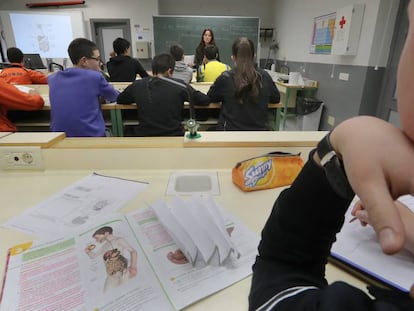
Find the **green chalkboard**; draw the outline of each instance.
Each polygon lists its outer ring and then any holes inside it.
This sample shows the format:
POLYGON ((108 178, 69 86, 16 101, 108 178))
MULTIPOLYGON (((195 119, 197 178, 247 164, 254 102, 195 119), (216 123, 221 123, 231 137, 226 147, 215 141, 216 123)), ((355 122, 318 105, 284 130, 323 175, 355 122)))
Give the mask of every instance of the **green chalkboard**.
POLYGON ((231 59, 231 48, 234 41, 240 37, 247 37, 253 41, 255 45, 255 49, 256 53, 259 37, 260 20, 256 17, 231 17, 179 16, 153 16, 154 36, 154 45, 155 53, 168 52, 171 45, 177 43, 181 44, 184 48, 186 55, 190 55, 195 54, 195 50, 201 39, 201 34, 205 28, 211 28, 214 33, 215 41, 219 49, 220 57, 221 61, 231 66, 233 65, 231 59))

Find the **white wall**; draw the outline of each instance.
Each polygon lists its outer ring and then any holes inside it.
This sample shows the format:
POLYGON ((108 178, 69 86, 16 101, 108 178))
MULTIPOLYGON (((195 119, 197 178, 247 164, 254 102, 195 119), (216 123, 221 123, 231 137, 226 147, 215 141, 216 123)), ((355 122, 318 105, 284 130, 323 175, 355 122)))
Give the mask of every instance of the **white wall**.
POLYGON ((139 24, 143 27, 148 27, 152 31, 152 15, 158 15, 158 1, 152 0, 119 0, 115 1, 111 0, 87 0, 86 5, 76 6, 65 6, 58 8, 54 7, 46 8, 30 9, 26 8, 25 4, 32 1, 22 0, 0 0, 0 10, 14 10, 18 11, 27 10, 56 11, 82 11, 83 13, 87 38, 91 39, 90 26, 90 18, 112 18, 116 19, 121 18, 130 18, 132 41, 136 37, 135 24, 139 24))
POLYGON ((274 25, 277 30, 277 40, 280 48, 275 58, 291 61, 352 65, 371 66, 386 66, 392 37, 396 14, 398 9, 399 0, 355 0, 351 1, 347 0, 274 0, 274 25), (330 55, 310 54, 309 51, 313 29, 313 21, 315 17, 335 12, 339 8, 358 3, 365 4, 365 9, 357 55, 353 56, 336 56, 330 55))

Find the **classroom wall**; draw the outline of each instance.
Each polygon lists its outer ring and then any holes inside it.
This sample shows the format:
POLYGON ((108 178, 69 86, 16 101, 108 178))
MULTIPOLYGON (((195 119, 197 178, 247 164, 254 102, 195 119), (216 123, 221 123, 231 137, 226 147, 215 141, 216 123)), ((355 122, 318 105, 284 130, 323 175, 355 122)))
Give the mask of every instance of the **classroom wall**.
POLYGON ((335 125, 348 118, 361 114, 376 115, 378 101, 382 84, 383 77, 388 60, 395 21, 400 0, 352 0, 315 0, 311 1, 303 0, 274 0, 274 26, 277 31, 276 39, 280 48, 274 55, 277 65, 287 64, 291 71, 299 71, 306 77, 320 82, 320 87, 317 93, 317 97, 325 102, 325 107, 321 122, 321 129, 328 130, 333 127, 327 123, 328 116, 335 117, 335 125), (334 12, 339 8, 356 3, 365 3, 365 8, 357 54, 352 56, 323 55, 313 54, 309 52, 314 17, 334 12), (339 79, 339 73, 349 73, 349 81, 344 81, 339 79))
MULTIPOLYGON (((235 16, 258 17, 260 18, 260 28, 274 28, 274 19, 273 0, 258 0, 254 1, 246 0, 211 0, 207 1, 203 0, 194 0, 190 1, 182 0, 158 0, 159 6, 159 15, 186 15, 219 16, 235 16)), ((260 45, 258 48, 258 55, 263 59, 267 57, 270 45, 272 42, 271 38, 266 40, 260 40, 260 45)))

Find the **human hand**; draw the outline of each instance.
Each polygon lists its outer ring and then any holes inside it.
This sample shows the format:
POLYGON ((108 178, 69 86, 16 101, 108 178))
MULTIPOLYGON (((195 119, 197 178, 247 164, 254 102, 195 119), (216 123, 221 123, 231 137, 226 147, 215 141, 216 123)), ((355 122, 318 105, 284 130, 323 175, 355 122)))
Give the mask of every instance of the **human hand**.
POLYGON ((129 273, 129 277, 132 278, 136 276, 137 274, 137 268, 135 267, 129 267, 128 269, 129 273))
POLYGON ((354 191, 362 202, 362 205, 369 215, 369 222, 377 233, 383 251, 388 254, 396 253, 403 247, 405 238, 402 220, 394 202, 402 194, 414 194, 414 179, 412 175, 414 168, 414 147, 412 142, 405 136, 403 132, 389 123, 373 117, 361 116, 343 122, 333 130, 330 137, 332 146, 342 158, 348 179, 354 191))

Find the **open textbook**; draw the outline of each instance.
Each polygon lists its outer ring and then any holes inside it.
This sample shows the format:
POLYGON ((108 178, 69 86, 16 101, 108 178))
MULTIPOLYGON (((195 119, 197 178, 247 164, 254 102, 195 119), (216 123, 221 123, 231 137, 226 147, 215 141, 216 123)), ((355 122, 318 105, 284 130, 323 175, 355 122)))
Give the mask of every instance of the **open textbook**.
MULTIPOLYGON (((179 310, 236 282, 250 275, 256 252, 259 237, 223 209, 217 206, 223 219, 225 230, 231 237, 232 249, 238 250, 220 263, 206 263, 200 255, 191 264, 160 221, 152 207, 142 208, 125 215, 114 215, 101 218, 88 228, 75 234, 47 242, 41 241, 10 247, 1 299, 0 311, 21 310, 97 310, 101 311, 118 310, 128 311, 137 310, 179 310)), ((228 249, 222 251, 227 254, 228 249)))
MULTIPOLYGON (((414 256, 405 250, 393 255, 387 255, 383 253, 374 230, 371 226, 362 227, 358 221, 348 222, 352 219, 351 210, 353 205, 352 203, 345 216, 345 222, 343 227, 337 236, 337 240, 333 245, 331 252, 331 257, 365 275, 391 287, 408 292, 414 281, 414 256)), ((406 195, 398 199, 414 212, 414 196, 406 195)))

